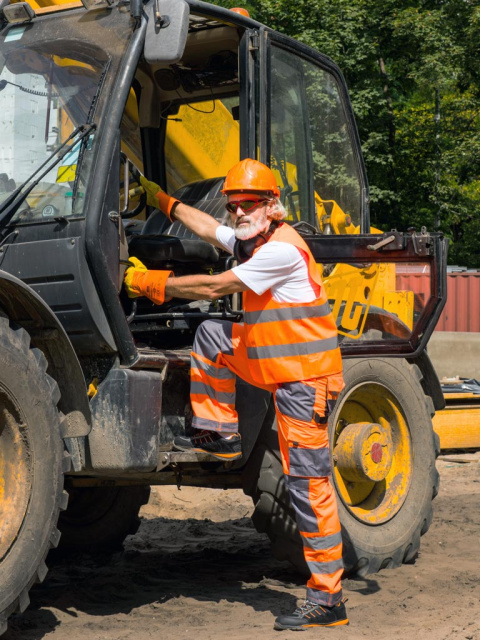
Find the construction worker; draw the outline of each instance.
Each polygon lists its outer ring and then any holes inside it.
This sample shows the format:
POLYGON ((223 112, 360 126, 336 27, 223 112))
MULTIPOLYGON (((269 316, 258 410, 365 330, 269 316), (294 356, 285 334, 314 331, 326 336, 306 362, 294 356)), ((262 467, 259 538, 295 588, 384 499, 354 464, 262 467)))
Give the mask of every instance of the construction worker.
POLYGON ((305 602, 290 615, 281 615, 275 622, 275 629, 300 629, 313 626, 332 626, 349 624, 340 585, 343 570, 341 530, 334 491, 329 477, 331 473, 327 427, 329 410, 343 386, 342 367, 336 329, 316 263, 305 242, 293 228, 281 221, 287 215, 279 199, 280 193, 272 170, 256 160, 246 159, 235 165, 227 174, 222 192, 227 196, 226 210, 230 213, 231 227, 222 225, 211 216, 176 200, 142 177, 141 182, 147 194, 147 203, 159 208, 171 219, 178 220, 204 240, 235 255, 239 265, 219 275, 196 275, 176 277, 169 271, 149 271, 134 257, 124 276, 129 297, 144 295, 161 305, 166 298, 211 299, 239 292, 243 293, 244 323, 219 320, 206 320, 197 330, 191 355, 191 395, 194 435, 175 437, 174 450, 207 452, 220 459, 233 460, 241 457, 241 441, 235 404, 235 383, 237 375, 252 384, 271 391, 275 401, 281 457, 287 486, 303 542, 305 558, 311 571, 305 602))

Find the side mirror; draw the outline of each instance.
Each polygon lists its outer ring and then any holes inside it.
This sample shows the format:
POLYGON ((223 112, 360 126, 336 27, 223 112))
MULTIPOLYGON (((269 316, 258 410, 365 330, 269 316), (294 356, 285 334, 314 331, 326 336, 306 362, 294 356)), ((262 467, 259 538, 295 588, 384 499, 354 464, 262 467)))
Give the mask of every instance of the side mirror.
POLYGON ((149 64, 162 64, 166 65, 177 63, 182 58, 188 33, 189 13, 189 5, 183 0, 152 0, 145 8, 148 18, 144 49, 144 57, 149 64))

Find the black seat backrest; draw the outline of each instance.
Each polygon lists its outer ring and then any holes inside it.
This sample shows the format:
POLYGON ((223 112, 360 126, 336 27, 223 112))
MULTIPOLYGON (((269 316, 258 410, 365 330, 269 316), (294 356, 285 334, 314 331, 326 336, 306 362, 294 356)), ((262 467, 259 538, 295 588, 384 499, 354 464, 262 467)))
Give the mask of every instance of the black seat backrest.
MULTIPOLYGON (((194 182, 185 185, 175 192, 172 196, 191 206, 201 210, 218 220, 223 221, 225 214, 225 207, 226 199, 221 192, 224 180, 223 176, 194 182)), ((198 236, 190 231, 181 223, 177 221, 170 223, 164 214, 157 210, 152 213, 147 220, 142 230, 142 235, 147 235, 160 234, 192 239, 198 238, 198 236)))
MULTIPOLYGON (((188 269, 187 265, 203 265, 207 264, 212 265, 219 261, 219 251, 211 244, 202 240, 178 221, 170 223, 164 214, 158 210, 152 213, 139 234, 132 235, 129 244, 129 253, 142 261, 149 269, 160 269, 177 265, 178 269, 188 269)), ((224 178, 215 178, 191 183, 183 187, 173 195, 181 201, 205 212, 221 221, 225 215, 225 198, 221 193, 224 178)))

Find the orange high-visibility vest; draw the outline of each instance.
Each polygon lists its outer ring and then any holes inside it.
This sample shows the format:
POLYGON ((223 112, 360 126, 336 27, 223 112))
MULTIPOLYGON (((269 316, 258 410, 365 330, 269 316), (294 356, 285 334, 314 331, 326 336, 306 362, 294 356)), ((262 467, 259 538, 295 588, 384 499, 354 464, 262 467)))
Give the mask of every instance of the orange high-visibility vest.
POLYGON ((331 312, 317 265, 306 243, 294 229, 285 223, 281 223, 268 240, 289 243, 297 247, 306 259, 310 279, 319 289, 319 297, 311 303, 280 303, 275 301, 270 289, 260 296, 249 290, 243 294, 244 310, 245 340, 252 378, 257 382, 267 384, 305 380, 341 372, 342 367, 340 350, 338 344, 336 324, 331 312))

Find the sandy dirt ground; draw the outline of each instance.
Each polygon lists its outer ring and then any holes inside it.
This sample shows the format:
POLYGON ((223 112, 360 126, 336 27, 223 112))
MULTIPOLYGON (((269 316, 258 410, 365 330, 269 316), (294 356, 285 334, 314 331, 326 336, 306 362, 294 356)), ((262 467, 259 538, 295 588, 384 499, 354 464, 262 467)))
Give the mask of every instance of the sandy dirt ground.
MULTIPOLYGON (((44 583, 31 591, 31 607, 21 616, 14 617, 2 640, 39 640, 43 638, 58 640, 221 640, 290 639, 300 637, 295 632, 273 630, 274 616, 291 611, 304 593, 303 583, 290 567, 273 559, 266 539, 255 532, 250 522, 251 502, 239 491, 157 488, 142 512, 143 519, 138 534, 127 539, 124 552, 103 558, 75 555, 55 560, 44 583)), ((476 453, 471 463, 440 459, 441 490, 435 501, 435 517, 429 532, 423 537, 421 551, 415 563, 393 570, 387 570, 359 581, 345 580, 344 587, 350 619, 350 626, 303 631, 302 638, 329 638, 339 640, 379 639, 424 640, 480 640, 480 453, 476 453)))

